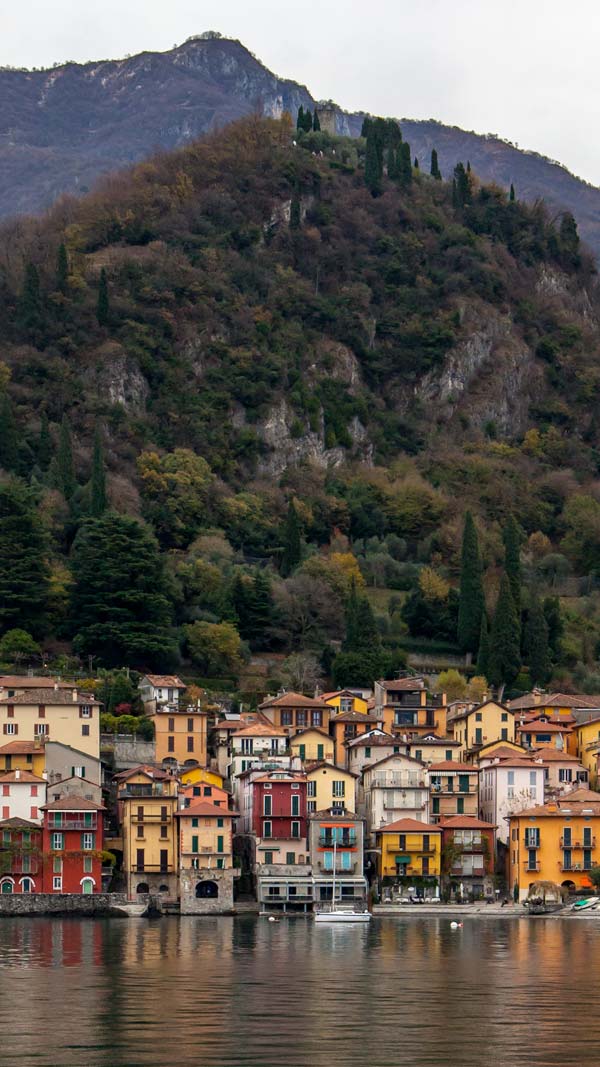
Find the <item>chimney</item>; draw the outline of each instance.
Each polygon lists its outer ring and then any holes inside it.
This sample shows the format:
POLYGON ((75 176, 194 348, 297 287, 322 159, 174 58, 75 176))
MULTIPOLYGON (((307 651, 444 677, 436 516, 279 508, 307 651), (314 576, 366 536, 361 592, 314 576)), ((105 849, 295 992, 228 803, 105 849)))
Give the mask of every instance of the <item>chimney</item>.
POLYGON ((58 691, 58 684, 59 683, 55 682, 53 687, 54 689, 54 691, 58 691))
POLYGON ((19 769, 16 769, 15 772, 15 779, 20 779, 20 775, 21 773, 19 769))
POLYGON ((77 694, 77 689, 73 689, 72 692, 72 698, 73 702, 76 702, 77 700, 78 692, 77 694))
POLYGON ((41 777, 46 781, 48 781, 48 772, 45 770, 44 770, 41 777))

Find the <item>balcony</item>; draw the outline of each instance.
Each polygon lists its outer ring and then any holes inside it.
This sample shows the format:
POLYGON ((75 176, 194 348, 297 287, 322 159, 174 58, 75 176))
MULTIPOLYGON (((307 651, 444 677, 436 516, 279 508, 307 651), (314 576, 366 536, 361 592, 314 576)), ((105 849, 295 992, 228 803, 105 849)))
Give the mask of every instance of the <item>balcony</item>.
POLYGON ((131 820, 132 824, 155 823, 166 823, 170 821, 172 817, 172 811, 170 814, 164 815, 157 813, 150 813, 142 815, 132 815, 131 820))
POLYGON ((588 841, 585 840, 582 842, 578 840, 573 840, 569 841, 562 837, 560 839, 560 847, 567 849, 587 849, 594 848, 596 844, 596 840, 594 836, 588 841))
POLYGON ((37 875, 41 869, 37 859, 32 857, 27 862, 26 858, 15 856, 9 869, 2 873, 17 875, 37 875))
POLYGON ((428 788, 425 779, 421 775, 409 772, 391 772, 387 773, 376 773, 371 776, 371 788, 379 788, 390 789, 397 788, 401 789, 414 788, 428 788))
POLYGON ((431 792, 437 794, 443 794, 464 796, 470 794, 475 794, 479 791, 477 785, 470 785, 466 788, 454 788, 450 783, 446 786, 433 784, 430 787, 431 792))
MULTIPOLYGON (((344 848, 352 847, 356 847, 357 841, 356 834, 351 834, 346 835, 341 839, 336 839, 336 846, 344 848)), ((334 847, 334 839, 324 833, 319 836, 319 847, 332 848, 334 847)))
MULTIPOLYGON (((342 866, 341 863, 336 861, 335 870, 337 874, 348 875, 352 875, 356 873, 357 865, 355 862, 349 866, 342 866)), ((326 864, 320 860, 317 865, 320 872, 332 875, 333 873, 333 864, 326 864)))
POLYGON ((174 864, 148 864, 144 863, 143 865, 133 864, 132 869, 133 873, 172 873, 174 869, 174 864))
POLYGON ((92 818, 72 818, 68 820, 62 820, 58 821, 55 814, 54 820, 49 823, 49 830, 54 831, 64 832, 72 830, 76 830, 93 831, 97 829, 98 823, 96 814, 93 814, 92 818))
POLYGON ((524 868, 526 872, 539 872, 541 868, 541 864, 538 860, 531 864, 528 860, 525 860, 523 864, 524 868))

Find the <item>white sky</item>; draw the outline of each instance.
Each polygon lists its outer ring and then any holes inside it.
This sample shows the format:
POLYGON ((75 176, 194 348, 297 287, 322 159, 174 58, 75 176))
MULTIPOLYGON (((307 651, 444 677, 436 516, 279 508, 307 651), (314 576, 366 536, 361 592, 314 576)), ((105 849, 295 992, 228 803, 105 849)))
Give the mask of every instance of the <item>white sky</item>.
POLYGON ((306 84, 316 98, 331 98, 347 109, 411 118, 433 118, 482 133, 491 132, 562 161, 575 173, 600 185, 600 139, 597 134, 600 105, 600 0, 421 0, 304 0, 299 4, 275 0, 0 0, 0 65, 49 66, 58 61, 117 58, 144 50, 165 50, 208 28, 238 38, 274 72, 306 84))

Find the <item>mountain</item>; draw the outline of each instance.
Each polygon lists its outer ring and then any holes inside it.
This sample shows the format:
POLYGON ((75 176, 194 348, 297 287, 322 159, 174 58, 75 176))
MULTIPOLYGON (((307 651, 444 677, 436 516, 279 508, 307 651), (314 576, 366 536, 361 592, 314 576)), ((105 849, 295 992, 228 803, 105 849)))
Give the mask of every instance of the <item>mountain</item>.
MULTIPOLYGON (((208 33, 164 53, 144 53, 121 60, 57 66, 47 71, 0 69, 0 215, 38 211, 50 205, 63 192, 74 194, 86 191, 100 175, 145 158, 159 148, 169 149, 188 143, 202 134, 253 111, 278 118, 285 108, 295 116, 300 105, 313 109, 315 102, 308 90, 295 82, 276 77, 239 42, 208 33)), ((598 255, 600 251, 600 190, 571 175, 564 167, 535 153, 522 151, 491 135, 482 136, 436 122, 401 119, 404 135, 422 164, 427 165, 432 147, 437 149, 442 172, 448 176, 459 159, 468 160, 483 180, 508 187, 512 181, 522 199, 544 198, 555 212, 566 208, 577 217, 581 234, 598 255)), ((363 115, 349 114, 336 107, 337 133, 359 136, 363 115)))

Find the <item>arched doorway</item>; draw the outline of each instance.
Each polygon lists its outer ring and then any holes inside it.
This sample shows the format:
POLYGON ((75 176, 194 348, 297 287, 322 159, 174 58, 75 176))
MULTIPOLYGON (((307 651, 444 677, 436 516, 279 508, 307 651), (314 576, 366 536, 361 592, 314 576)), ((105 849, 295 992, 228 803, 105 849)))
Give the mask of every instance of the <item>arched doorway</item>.
POLYGON ((82 893, 88 895, 93 894, 94 890, 94 883, 93 879, 89 878, 82 879, 81 885, 82 893))
POLYGON ((214 899, 218 898, 219 891, 218 890, 218 885, 213 881, 201 881, 197 883, 195 892, 196 898, 203 899, 214 899))
POLYGON ((139 894, 147 894, 149 891, 149 885, 146 883, 139 883, 135 891, 139 894))
POLYGON ((159 892, 162 893, 168 893, 169 891, 169 886, 165 884, 163 884, 159 886, 159 892))
POLYGON ((12 880, 6 879, 0 883, 0 892, 3 894, 12 894, 14 889, 14 884, 12 880))
POLYGON ((569 894, 573 894, 576 890, 576 886, 574 882, 570 880, 566 880, 561 883, 561 887, 566 890, 567 890, 569 894))
POLYGON ((35 887, 32 879, 28 877, 24 877, 21 881, 21 890, 22 894, 34 892, 35 887))

